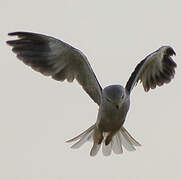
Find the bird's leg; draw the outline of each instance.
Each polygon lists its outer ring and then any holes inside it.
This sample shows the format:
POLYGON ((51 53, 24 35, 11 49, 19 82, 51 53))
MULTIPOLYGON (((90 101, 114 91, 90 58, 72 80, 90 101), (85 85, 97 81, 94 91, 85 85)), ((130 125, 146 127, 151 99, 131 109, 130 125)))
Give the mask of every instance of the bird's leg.
POLYGON ((110 132, 105 141, 105 145, 107 145, 111 142, 113 135, 114 137, 115 132, 110 132))
POLYGON ((103 139, 103 132, 98 129, 95 129, 94 138, 94 143, 99 144, 101 144, 103 139))

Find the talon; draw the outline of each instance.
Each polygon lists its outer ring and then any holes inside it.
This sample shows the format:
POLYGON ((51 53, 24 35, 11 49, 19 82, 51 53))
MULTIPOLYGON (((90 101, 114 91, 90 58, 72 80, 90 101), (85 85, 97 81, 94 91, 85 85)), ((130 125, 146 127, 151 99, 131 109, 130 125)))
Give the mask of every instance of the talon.
POLYGON ((105 145, 107 146, 111 141, 114 134, 115 133, 110 133, 107 137, 105 141, 105 145))
POLYGON ((97 130, 96 132, 95 130, 94 141, 95 142, 98 144, 101 144, 103 139, 103 135, 102 132, 101 132, 97 130))
POLYGON ((103 136, 101 136, 98 142, 98 144, 101 144, 103 139, 103 136))

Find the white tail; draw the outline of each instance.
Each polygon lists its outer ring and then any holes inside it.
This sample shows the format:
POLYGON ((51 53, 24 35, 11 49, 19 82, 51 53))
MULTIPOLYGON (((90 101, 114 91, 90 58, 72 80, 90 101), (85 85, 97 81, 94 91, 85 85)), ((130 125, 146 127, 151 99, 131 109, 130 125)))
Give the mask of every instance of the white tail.
MULTIPOLYGON (((129 133, 124 127, 121 127, 121 128, 112 138, 111 142, 107 145, 105 145, 105 140, 108 134, 109 133, 103 133, 104 138, 101 144, 94 143, 90 153, 91 156, 95 156, 99 150, 102 143, 102 151, 104 156, 108 156, 112 153, 112 149, 115 154, 119 154, 123 153, 123 149, 122 146, 123 146, 129 151, 136 151, 135 146, 141 146, 129 133)), ((93 141, 94 131, 96 127, 95 123, 94 125, 93 125, 85 131, 79 135, 65 142, 71 142, 78 141, 75 143, 70 147, 76 149, 82 146, 85 142, 89 141, 93 141)))

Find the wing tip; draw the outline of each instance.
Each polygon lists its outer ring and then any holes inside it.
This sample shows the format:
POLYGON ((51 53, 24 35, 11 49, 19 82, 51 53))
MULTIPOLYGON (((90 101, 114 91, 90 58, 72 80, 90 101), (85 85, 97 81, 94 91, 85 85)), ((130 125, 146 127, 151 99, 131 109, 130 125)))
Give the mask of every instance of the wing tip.
POLYGON ((18 36, 25 33, 26 32, 19 31, 15 31, 17 32, 11 32, 7 34, 10 36, 18 36))
POLYGON ((16 32, 12 32, 8 33, 8 36, 16 36, 20 37, 27 36, 40 35, 42 34, 36 33, 35 33, 27 31, 28 32, 22 31, 14 31, 16 32))
POLYGON ((11 41, 9 40, 5 42, 7 43, 6 44, 10 46, 11 46, 11 41))
POLYGON ((14 36, 15 34, 15 32, 11 32, 7 34, 10 36, 14 36))

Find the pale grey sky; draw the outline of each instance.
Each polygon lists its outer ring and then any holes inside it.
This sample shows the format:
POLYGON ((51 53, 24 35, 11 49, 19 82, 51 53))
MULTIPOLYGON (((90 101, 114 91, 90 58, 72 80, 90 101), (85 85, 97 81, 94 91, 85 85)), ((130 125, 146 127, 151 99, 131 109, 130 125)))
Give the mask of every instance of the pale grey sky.
POLYGON ((181 97, 182 87, 181 80, 182 74, 181 70, 182 48, 181 34, 182 30, 181 12, 182 2, 178 0, 168 1, 157 0, 150 1, 142 0, 138 1, 72 0, 45 1, 41 0, 33 0, 29 1, 21 0, 13 1, 3 0, 0 8, 1 30, 1 41, 0 45, 1 53, 0 70, 1 87, 0 104, 1 108, 0 123, 0 179, 7 180, 59 180, 86 179, 91 180, 95 179, 116 180, 152 180, 156 179, 175 180, 181 179, 182 175, 181 168, 182 137, 181 106, 181 97), (163 45, 171 45, 177 53, 175 60, 178 65, 177 72, 174 80, 169 84, 146 93, 141 86, 136 87, 132 93, 130 110, 126 119, 125 126, 129 131, 142 145, 134 152, 125 152, 121 155, 113 155, 104 158, 101 152, 93 159, 88 155, 92 144, 88 143, 78 150, 70 150, 70 145, 63 142, 75 136, 93 124, 96 120, 98 108, 76 82, 72 84, 58 82, 37 73, 19 61, 4 42, 9 39, 6 33, 19 30, 37 32, 53 36, 63 40, 78 48, 86 54, 103 88, 110 84, 125 84, 137 63, 147 55, 163 45))

